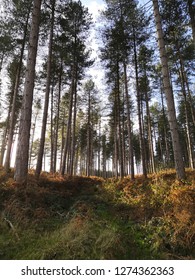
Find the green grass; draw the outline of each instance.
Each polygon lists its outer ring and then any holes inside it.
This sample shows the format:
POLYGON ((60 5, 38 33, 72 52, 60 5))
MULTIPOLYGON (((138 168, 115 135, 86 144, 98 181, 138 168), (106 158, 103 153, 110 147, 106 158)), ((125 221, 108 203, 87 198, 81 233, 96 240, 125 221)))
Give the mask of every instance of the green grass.
MULTIPOLYGON (((146 182, 139 178, 131 183, 128 177, 121 181, 110 180, 104 181, 97 178, 86 178, 82 177, 59 179, 42 177, 39 182, 31 180, 26 188, 15 186, 13 181, 8 178, 0 187, 1 218, 0 223, 0 259, 72 259, 175 259, 191 259, 195 256, 193 246, 194 239, 193 228, 190 224, 193 210, 188 206, 188 210, 181 208, 181 204, 178 199, 180 194, 177 190, 185 192, 183 186, 175 186, 168 188, 166 182, 161 179, 154 183, 152 179, 146 182), (186 225, 188 228, 188 236, 184 235, 186 225), (170 199, 176 195, 175 202, 170 199), (175 218, 171 218, 174 212, 175 218), (180 217, 178 213, 183 213, 180 217)), ((191 194, 189 189, 184 196, 188 200, 193 197, 193 189, 191 194)), ((186 206, 185 202, 182 207, 186 206)))

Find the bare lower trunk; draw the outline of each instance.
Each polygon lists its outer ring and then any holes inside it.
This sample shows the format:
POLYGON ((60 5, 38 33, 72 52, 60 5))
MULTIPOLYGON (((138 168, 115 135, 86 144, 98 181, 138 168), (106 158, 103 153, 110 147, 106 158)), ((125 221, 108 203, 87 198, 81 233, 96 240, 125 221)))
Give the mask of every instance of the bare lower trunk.
POLYGON ((74 84, 74 73, 72 73, 72 79, 70 93, 70 99, 69 108, 68 121, 67 125, 66 138, 64 148, 62 164, 61 169, 61 175, 64 175, 67 170, 68 152, 68 148, 70 147, 71 141, 70 142, 71 138, 72 118, 72 114, 73 104, 74 84))
POLYGON ((144 177, 147 178, 147 171, 146 164, 145 151, 143 135, 143 127, 141 113, 141 99, 139 90, 138 77, 138 71, 137 58, 137 54, 135 38, 135 33, 134 36, 134 59, 135 67, 136 83, 137 99, 138 113, 139 131, 140 148, 143 172, 144 177))
POLYGON ((182 156, 182 152, 180 143, 179 138, 177 123, 176 117, 175 106, 172 88, 171 85, 168 65, 168 61, 166 52, 165 47, 164 37, 162 28, 161 19, 159 11, 158 0, 153 0, 154 15, 155 17, 156 27, 157 31, 159 48, 162 67, 163 81, 166 98, 168 111, 168 116, 171 133, 173 146, 174 156, 175 166, 178 179, 184 179, 185 177, 185 173, 184 164, 182 156))
POLYGON ((55 0, 53 0, 52 5, 52 17, 50 31, 50 35, 48 52, 47 71, 47 77, 46 86, 45 99, 43 116, 42 125, 41 136, 37 162, 36 171, 35 170, 36 177, 39 177, 42 169, 42 163, 44 151, 45 139, 46 130, 47 122, 48 111, 49 99, 50 90, 51 78, 51 68, 52 56, 53 36, 54 23, 55 5, 55 0))
POLYGON ((129 152, 129 158, 130 170, 131 178, 133 181, 134 177, 134 173, 135 175, 134 168, 133 150, 132 137, 132 133, 131 116, 130 109, 129 94, 128 89, 127 74, 126 65, 124 62, 124 69, 125 87, 125 97, 126 101, 127 117, 127 126, 128 134, 129 152))
POLYGON ((4 167, 5 167, 6 172, 9 172, 10 167, 11 153, 13 141, 14 131, 15 124, 16 120, 15 121, 16 115, 16 106, 18 93, 20 82, 20 78, 21 74, 22 64, 24 53, 24 51, 26 40, 28 25, 30 13, 30 8, 28 13, 24 30, 24 34, 23 39, 22 46, 21 50, 19 63, 16 75, 16 79, 15 81, 13 98, 12 105, 10 120, 9 127, 8 140, 7 149, 4 167))
POLYGON ((39 21, 41 10, 41 0, 34 0, 34 4, 32 16, 31 30, 30 33, 28 53, 27 66, 25 80, 24 91, 23 104, 20 121, 19 133, 17 151, 15 167, 15 175, 14 177, 17 183, 26 183, 27 179, 28 171, 29 145, 30 133, 31 124, 32 106, 34 85, 35 75, 35 66, 36 62, 37 50, 39 31, 39 21))
POLYGON ((53 171, 56 172, 57 164, 57 156, 58 144, 58 140, 59 124, 59 117, 60 109, 61 93, 62 76, 62 63, 61 65, 59 77, 59 81, 58 96, 57 105, 56 122, 55 134, 54 143, 54 160, 53 158, 54 162, 53 171))

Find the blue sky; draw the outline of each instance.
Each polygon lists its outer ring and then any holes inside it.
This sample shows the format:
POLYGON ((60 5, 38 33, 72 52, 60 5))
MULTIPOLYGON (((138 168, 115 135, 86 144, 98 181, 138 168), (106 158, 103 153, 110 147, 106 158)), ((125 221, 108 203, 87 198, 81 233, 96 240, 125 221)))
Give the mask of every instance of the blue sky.
MULTIPOLYGON (((105 3, 105 1, 103 0, 82 0, 80 1, 84 4, 83 5, 88 7, 89 8, 89 12, 93 14, 94 17, 98 15, 98 11, 102 9, 104 7, 105 3)), ((139 0, 140 5, 142 5, 148 2, 148 0, 139 0)))

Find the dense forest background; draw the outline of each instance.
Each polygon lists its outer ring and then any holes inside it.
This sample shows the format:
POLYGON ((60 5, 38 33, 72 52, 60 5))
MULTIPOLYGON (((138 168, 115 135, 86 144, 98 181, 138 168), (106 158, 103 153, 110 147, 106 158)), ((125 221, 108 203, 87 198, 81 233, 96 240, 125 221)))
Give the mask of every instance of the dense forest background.
POLYGON ((105 177, 123 177, 130 174, 133 179, 135 173, 148 174, 166 168, 176 168, 178 178, 185 178, 184 167, 194 168, 195 150, 195 123, 194 74, 195 6, 192 0, 178 1, 149 1, 143 5, 136 1, 115 0, 105 1, 105 8, 100 14, 96 24, 81 1, 61 1, 56 0, 44 1, 16 0, 12 1, 2 1, 0 25, 0 68, 1 74, 0 97, 0 163, 9 172, 11 164, 15 166, 15 181, 26 182, 28 169, 34 169, 38 178, 43 169, 55 173, 75 175, 95 175, 105 177), (102 80, 92 74, 97 67, 106 74, 102 80), (98 49, 95 54, 92 48, 98 45, 98 49))

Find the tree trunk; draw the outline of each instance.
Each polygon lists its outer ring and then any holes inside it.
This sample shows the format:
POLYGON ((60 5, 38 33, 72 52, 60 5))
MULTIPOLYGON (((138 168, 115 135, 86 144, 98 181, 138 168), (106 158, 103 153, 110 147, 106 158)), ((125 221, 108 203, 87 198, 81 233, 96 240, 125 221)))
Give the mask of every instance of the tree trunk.
POLYGON ((70 142, 71 136, 72 118, 73 101, 74 91, 74 71, 72 68, 72 77, 70 93, 70 99, 69 108, 68 121, 67 125, 66 138, 65 142, 63 158, 62 162, 61 171, 61 175, 64 175, 67 170, 66 165, 67 165, 68 155, 68 148, 70 147, 71 141, 70 142))
POLYGON ((76 67, 75 71, 74 88, 74 104, 73 119, 72 140, 70 154, 70 175, 72 176, 74 171, 73 169, 74 165, 75 153, 76 135, 76 123, 77 107, 77 64, 76 67))
POLYGON ((1 165, 3 165, 5 152, 6 150, 7 137, 9 128, 10 118, 11 112, 11 108, 12 98, 11 100, 9 106, 7 118, 5 125, 5 128, 3 134, 1 148, 0 164, 1 165))
POLYGON ((123 178, 124 176, 124 172, 123 157, 123 153, 122 136, 121 125, 120 110, 121 112, 120 107, 121 107, 120 104, 120 82, 119 67, 119 63, 117 60, 117 71, 116 86, 115 91, 116 89, 117 99, 116 107, 117 113, 117 117, 118 135, 118 145, 119 151, 118 149, 119 154, 119 158, 118 156, 119 162, 119 169, 120 177, 123 178))
POLYGON ((126 63, 123 64, 124 70, 125 88, 125 97, 126 101, 127 117, 127 126, 128 134, 129 152, 129 159, 130 169, 131 179, 134 180, 134 174, 135 176, 134 167, 133 150, 132 137, 132 133, 131 116, 130 109, 129 94, 128 89, 127 74, 126 63))
POLYGON ((15 81, 13 98, 12 105, 10 120, 9 127, 8 138, 7 149, 4 167, 5 167, 6 172, 9 172, 10 168, 11 153, 13 141, 14 131, 15 124, 16 120, 15 121, 16 115, 16 106, 19 87, 20 83, 20 79, 22 67, 22 63, 24 54, 24 50, 25 46, 27 33, 29 20, 30 12, 31 7, 30 7, 28 12, 24 29, 24 33, 20 55, 19 63, 16 75, 16 79, 15 81))
POLYGON ((91 175, 91 164, 92 166, 91 157, 91 93, 89 89, 88 94, 88 113, 87 130, 87 158, 86 175, 89 176, 91 175))
POLYGON ((63 160, 63 154, 65 142, 65 138, 64 134, 65 128, 65 119, 66 111, 64 108, 63 115, 62 123, 61 132, 61 140, 62 138, 61 142, 61 146, 60 159, 60 171, 62 170, 63 160))
POLYGON ((32 15, 32 19, 28 51, 27 67, 26 72, 24 90, 23 105, 21 113, 19 133, 17 149, 15 174, 14 177, 17 183, 26 183, 27 181, 28 169, 29 147, 30 132, 31 124, 32 106, 34 85, 35 75, 35 70, 37 51, 39 32, 39 21, 41 10, 41 0, 34 0, 34 5, 32 15))
POLYGON ((51 91, 51 100, 50 104, 51 108, 50 113, 51 111, 50 122, 51 122, 50 125, 50 134, 51 132, 50 139, 51 150, 50 157, 50 172, 53 173, 54 173, 54 126, 53 115, 54 115, 53 113, 54 109, 53 111, 54 95, 54 82, 53 80, 51 91))
POLYGON ((153 140, 152 133, 151 122, 151 118, 149 104, 148 95, 147 90, 145 94, 146 104, 147 121, 148 129, 148 134, 149 150, 150 158, 151 164, 150 162, 151 168, 152 173, 155 173, 155 168, 154 153, 153 140))
POLYGON ((42 168, 42 163, 44 151, 45 139, 46 130, 47 122, 48 111, 49 99, 50 90, 51 78, 51 70, 52 56, 53 36, 54 26, 55 6, 55 0, 53 0, 52 3, 52 15, 50 31, 50 35, 48 51, 47 71, 47 77, 46 86, 45 99, 42 124, 41 134, 40 145, 38 155, 37 164, 35 174, 37 178, 39 178, 42 168))
POLYGON ((28 163, 29 167, 28 167, 30 170, 31 166, 32 152, 34 139, 35 133, 36 124, 38 115, 38 111, 36 115, 35 114, 35 119, 33 124, 32 125, 32 134, 30 147, 29 156, 29 165, 28 163))
POLYGON ((159 46, 160 56, 162 67, 163 81, 166 98, 168 111, 168 116, 171 133, 173 145, 174 156, 175 166, 178 180, 179 179, 184 179, 185 175, 184 162, 183 162, 181 146, 179 141, 179 137, 176 116, 175 107, 173 93, 171 85, 168 65, 168 61, 165 46, 164 38, 159 10, 158 0, 153 0, 153 6, 155 19, 158 38, 158 42, 159 46))
POLYGON ((165 150, 165 162, 167 165, 170 161, 170 151, 168 143, 168 135, 166 125, 165 126, 166 120, 166 116, 164 106, 164 101, 163 94, 162 85, 162 81, 161 84, 160 88, 161 92, 161 103, 162 107, 163 119, 164 120, 163 125, 164 134, 165 150))
POLYGON ((118 133, 117 118, 117 104, 116 91, 114 94, 115 99, 114 110, 114 132, 113 130, 114 136, 114 149, 113 166, 113 172, 115 177, 118 178, 118 156, 119 158, 118 152, 119 148, 118 150, 118 136, 117 138, 118 133))
POLYGON ((192 30, 192 32, 194 44, 195 46, 195 4, 194 0, 188 0, 188 7, 190 18, 192 30))
POLYGON ((55 134, 54 143, 54 164, 53 171, 55 174, 57 167, 57 160, 58 140, 59 124, 59 116, 60 110, 61 94, 62 78, 62 62, 61 64, 59 76, 59 81, 58 94, 57 105, 56 122, 55 134))
POLYGON ((180 70, 178 69, 180 77, 182 93, 183 93, 184 101, 185 118, 186 120, 186 131, 187 139, 186 139, 188 155, 189 166, 192 170, 194 167, 193 159, 192 146, 191 134, 190 127, 189 118, 187 104, 188 106, 186 90, 185 85, 184 75, 183 71, 182 62, 180 59, 180 70))
POLYGON ((139 90, 138 73, 137 53, 136 45, 135 34, 134 35, 134 42, 133 40, 134 46, 134 59, 135 67, 136 83, 137 99, 138 113, 139 131, 140 147, 141 151, 141 156, 143 172, 144 177, 147 178, 147 171, 146 164, 145 151, 143 135, 143 127, 141 113, 141 98, 139 90))

